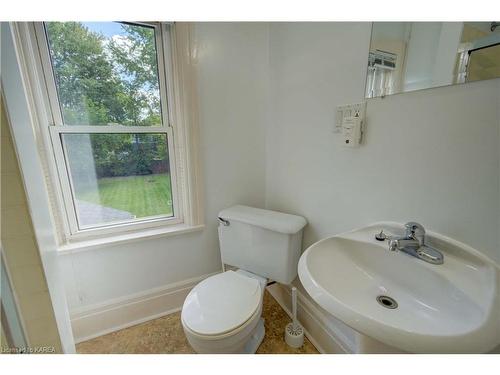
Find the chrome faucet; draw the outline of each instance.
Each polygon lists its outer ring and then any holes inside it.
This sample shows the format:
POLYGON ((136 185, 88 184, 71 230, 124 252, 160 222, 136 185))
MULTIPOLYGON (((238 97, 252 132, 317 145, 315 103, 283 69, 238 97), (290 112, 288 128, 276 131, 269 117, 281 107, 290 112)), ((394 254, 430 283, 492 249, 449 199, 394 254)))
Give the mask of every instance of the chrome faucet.
POLYGON ((405 236, 387 236, 390 251, 401 251, 407 254, 433 264, 443 264, 443 254, 435 249, 425 245, 425 229, 421 224, 414 222, 409 222, 405 224, 405 236))
POLYGON ((405 235, 400 237, 389 237, 389 250, 393 251, 400 250, 404 251, 406 249, 416 250, 417 249, 424 245, 425 234, 425 230, 422 225, 415 222, 409 222, 405 224, 405 235))

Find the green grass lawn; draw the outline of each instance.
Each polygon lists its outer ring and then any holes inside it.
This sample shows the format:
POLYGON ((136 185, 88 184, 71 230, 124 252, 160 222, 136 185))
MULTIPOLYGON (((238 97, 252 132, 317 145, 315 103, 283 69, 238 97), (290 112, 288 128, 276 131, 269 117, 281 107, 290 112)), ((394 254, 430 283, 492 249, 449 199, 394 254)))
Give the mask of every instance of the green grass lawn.
POLYGON ((169 174, 152 174, 154 175, 103 178, 98 179, 98 191, 92 190, 77 192, 77 199, 121 210, 130 212, 138 218, 143 217, 159 215, 172 215, 172 204, 171 183, 169 174))

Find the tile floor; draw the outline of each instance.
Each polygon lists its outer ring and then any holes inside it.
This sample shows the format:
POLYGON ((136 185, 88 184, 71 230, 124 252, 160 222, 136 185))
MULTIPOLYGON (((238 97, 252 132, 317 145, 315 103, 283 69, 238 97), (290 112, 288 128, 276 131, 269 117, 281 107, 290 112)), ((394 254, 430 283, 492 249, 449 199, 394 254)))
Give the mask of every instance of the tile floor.
MULTIPOLYGON (((180 320, 180 312, 173 314, 108 334, 88 341, 77 344, 77 352, 82 354, 99 353, 121 353, 125 354, 146 353, 156 354, 165 353, 179 354, 186 353, 194 353, 185 338, 180 320)), ((303 347, 296 349, 291 348, 284 342, 284 327, 290 322, 290 318, 270 294, 266 290, 264 298, 263 313, 266 332, 265 337, 257 352, 261 354, 297 354, 301 353, 318 354, 316 349, 306 337, 303 347)))

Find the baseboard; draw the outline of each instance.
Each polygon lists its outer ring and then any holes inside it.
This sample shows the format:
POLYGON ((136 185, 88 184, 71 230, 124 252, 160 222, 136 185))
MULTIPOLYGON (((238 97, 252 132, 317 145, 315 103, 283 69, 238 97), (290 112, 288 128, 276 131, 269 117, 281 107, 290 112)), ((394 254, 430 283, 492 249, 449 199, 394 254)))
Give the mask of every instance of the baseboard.
POLYGON ((158 288, 106 302, 101 304, 89 306, 71 311, 71 322, 75 343, 81 342, 157 318, 176 312, 181 310, 184 301, 188 293, 197 283, 210 276, 216 274, 214 273, 190 279, 158 288))
MULTIPOLYGON (((313 345, 317 348, 320 353, 337 354, 341 354, 352 353, 348 346, 343 343, 322 321, 321 313, 314 307, 300 291, 298 291, 298 302, 297 311, 298 319, 304 328, 306 336, 313 345)), ((289 287, 276 283, 267 288, 269 292, 275 299, 291 318, 291 293, 289 287)))

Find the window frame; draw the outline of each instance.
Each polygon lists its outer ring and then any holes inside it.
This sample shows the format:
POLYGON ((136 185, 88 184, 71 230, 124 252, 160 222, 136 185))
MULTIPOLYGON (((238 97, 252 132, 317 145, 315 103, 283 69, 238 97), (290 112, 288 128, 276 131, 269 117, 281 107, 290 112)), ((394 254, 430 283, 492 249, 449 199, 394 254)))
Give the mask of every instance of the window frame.
MULTIPOLYGON (((146 22, 129 22, 154 28, 155 33, 162 122, 161 126, 64 125, 50 54, 47 34, 43 22, 28 23, 28 30, 18 27, 21 39, 28 37, 31 44, 31 51, 23 56, 28 64, 32 63, 40 65, 35 83, 31 77, 30 85, 37 84, 46 97, 35 99, 37 106, 42 105, 46 119, 42 119, 40 126, 47 136, 50 159, 51 182, 58 184, 53 190, 53 196, 57 210, 56 215, 60 222, 61 242, 66 243, 91 239, 105 236, 135 233, 151 228, 167 227, 170 234, 177 224, 182 226, 178 231, 185 231, 186 227, 202 227, 199 185, 199 164, 192 148, 196 147, 197 133, 197 123, 188 123, 189 117, 188 111, 192 110, 196 102, 186 103, 182 99, 194 99, 188 95, 193 84, 179 67, 190 68, 192 64, 188 50, 188 55, 179 54, 175 47, 175 33, 172 23, 146 22), (79 229, 69 173, 61 138, 64 133, 147 133, 166 134, 168 145, 172 197, 173 217, 157 216, 141 218, 131 221, 110 223, 88 228, 79 229)), ((189 41, 189 30, 182 30, 181 41, 189 41)))
POLYGON ((75 238, 87 237, 88 234, 108 234, 130 229, 141 229, 158 226, 178 224, 182 222, 182 217, 179 211, 177 196, 177 182, 174 163, 172 164, 173 150, 172 128, 156 130, 160 127, 149 127, 138 132, 136 127, 121 126, 111 132, 102 129, 106 126, 80 126, 68 125, 66 129, 61 129, 63 126, 52 126, 49 128, 57 167, 59 175, 59 182, 61 186, 64 203, 71 236, 75 238), (145 134, 149 133, 158 134, 166 134, 169 157, 172 200, 173 216, 152 216, 120 222, 120 221, 98 224, 88 228, 79 228, 75 204, 73 183, 68 163, 67 150, 64 149, 63 142, 61 138, 63 134, 117 134, 124 133, 145 134))

